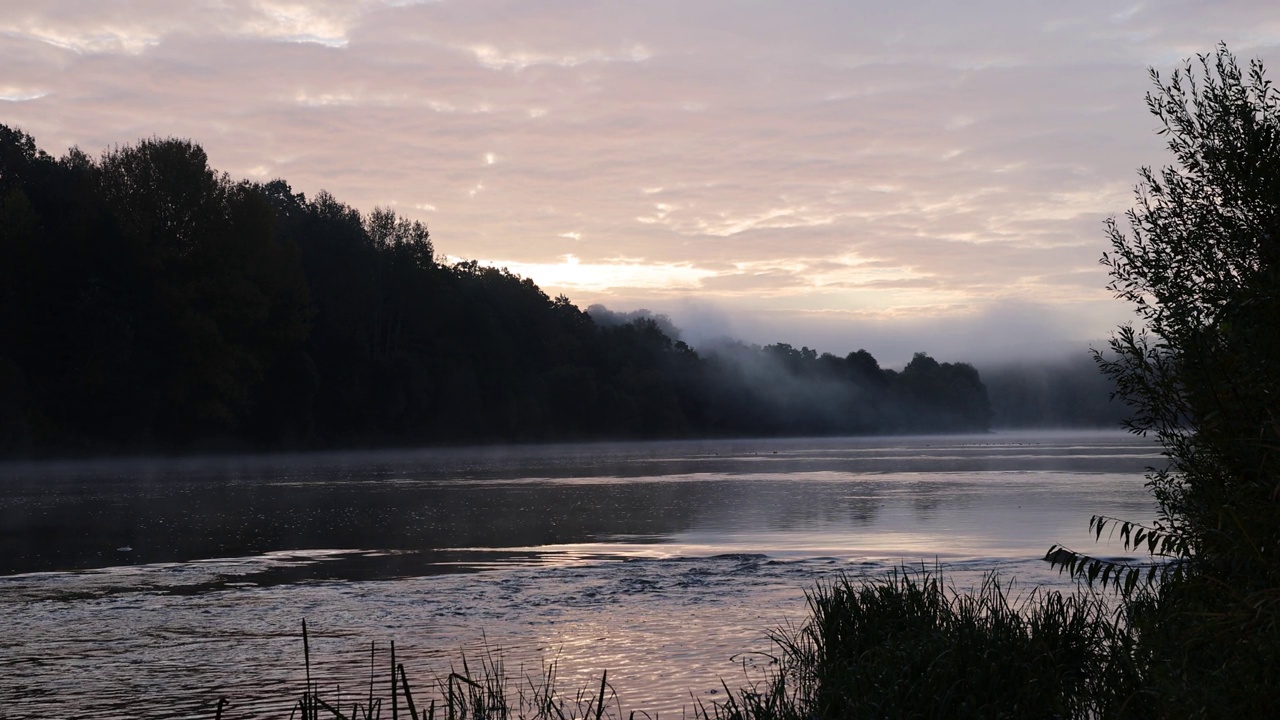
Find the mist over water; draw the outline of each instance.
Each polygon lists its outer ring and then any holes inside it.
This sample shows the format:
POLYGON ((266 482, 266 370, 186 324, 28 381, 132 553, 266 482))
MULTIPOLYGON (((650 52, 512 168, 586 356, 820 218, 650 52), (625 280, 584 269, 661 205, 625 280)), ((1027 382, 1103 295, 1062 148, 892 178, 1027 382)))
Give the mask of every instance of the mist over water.
MULTIPOLYGON (((990 412, 977 427, 1007 429, 1119 428, 1132 411, 1118 398, 1113 380, 1100 371, 1091 348, 1107 346, 1101 341, 1066 340, 1062 332, 1050 339, 1040 335, 1056 327, 1052 310, 1038 306, 992 307, 974 317, 933 321, 935 326, 917 327, 914 323, 871 331, 855 323, 837 332, 813 337, 824 340, 813 347, 786 344, 798 338, 811 339, 802 324, 783 323, 792 333, 772 325, 763 337, 761 326, 753 325, 751 333, 736 333, 727 315, 714 306, 692 300, 672 306, 680 325, 668 315, 644 309, 617 313, 598 303, 587 308, 594 322, 611 328, 635 321, 652 321, 671 339, 687 342, 719 369, 709 377, 711 384, 726 383, 724 395, 752 395, 754 402, 741 406, 741 416, 762 415, 773 420, 757 420, 748 435, 867 434, 879 432, 968 431, 976 426, 926 429, 909 427, 902 418, 920 415, 909 403, 886 401, 882 390, 922 352, 974 367, 983 389, 975 406, 989 405, 990 412), (759 346, 735 337, 774 343, 759 346), (821 363, 804 363, 806 353, 821 363), (850 352, 859 359, 855 364, 845 357, 850 352)), ((924 394, 940 396, 935 386, 924 394)))
MULTIPOLYGON (((1020 364, 1055 364, 1066 358, 1087 354, 1088 347, 1104 347, 1106 332, 1129 319, 1128 310, 1119 305, 1087 308, 1021 301, 997 301, 975 305, 965 312, 916 315, 834 311, 816 312, 766 306, 749 298, 733 301, 688 297, 671 300, 648 301, 654 316, 679 329, 681 338, 700 351, 723 343, 738 341, 757 344, 784 342, 841 355, 864 347, 886 367, 900 368, 918 351, 951 361, 968 362, 981 368, 1020 364)), ((640 310, 613 314, 622 317, 648 312, 640 310)))
POLYGON ((318 638, 313 646, 322 687, 367 688, 368 642, 396 639, 398 656, 423 686, 466 652, 473 661, 484 645, 501 647, 509 670, 557 659, 564 689, 587 687, 606 669, 626 708, 672 715, 742 677, 743 652, 768 650, 766 630, 804 618, 803 592, 824 576, 879 574, 901 564, 939 564, 963 588, 994 566, 1024 585, 1064 582, 1039 559, 1054 541, 1104 555, 1120 551, 1113 544, 1095 547, 1086 525, 1094 512, 1144 521, 1155 509, 1143 486, 1142 470, 1161 461, 1156 445, 1117 432, 998 434, 938 437, 670 442, 0 466, 0 624, 0 705, 9 717, 213 716, 209 703, 228 696, 227 717, 284 717, 303 681, 299 621, 305 617, 318 638))

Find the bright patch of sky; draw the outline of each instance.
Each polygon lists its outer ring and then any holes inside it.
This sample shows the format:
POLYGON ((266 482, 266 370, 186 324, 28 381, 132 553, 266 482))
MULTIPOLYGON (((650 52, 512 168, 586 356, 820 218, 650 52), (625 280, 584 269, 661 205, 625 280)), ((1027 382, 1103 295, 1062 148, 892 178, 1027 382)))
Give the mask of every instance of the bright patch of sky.
POLYGON ((6 86, 0 85, 0 101, 17 102, 22 102, 39 99, 47 95, 48 93, 40 90, 28 89, 15 86, 6 86))
POLYGON ((581 292, 599 293, 633 289, 676 291, 685 290, 694 291, 699 289, 701 280, 717 275, 714 271, 699 269, 687 263, 654 263, 643 259, 615 258, 586 263, 572 254, 566 254, 556 262, 520 262, 480 260, 481 265, 500 266, 518 275, 535 279, 542 286, 563 289, 574 294, 581 292))

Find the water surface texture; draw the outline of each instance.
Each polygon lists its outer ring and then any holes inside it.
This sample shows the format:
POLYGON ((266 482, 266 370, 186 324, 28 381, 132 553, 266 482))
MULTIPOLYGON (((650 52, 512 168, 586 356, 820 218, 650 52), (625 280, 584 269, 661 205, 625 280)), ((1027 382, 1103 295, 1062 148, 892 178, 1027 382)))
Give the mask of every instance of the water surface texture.
POLYGON ((1162 460, 1155 444, 1118 433, 1009 433, 972 436, 666 442, 0 466, 0 667, 0 717, 212 717, 218 697, 230 699, 223 718, 286 717, 304 682, 299 622, 305 617, 313 631, 313 668, 327 694, 367 692, 370 642, 382 659, 392 638, 410 676, 427 681, 499 647, 509 672, 555 660, 567 694, 591 685, 605 668, 625 709, 678 717, 697 703, 716 701, 721 678, 734 687, 770 648, 766 631, 805 618, 804 592, 824 577, 878 575, 902 564, 940 566, 953 583, 966 588, 993 567, 1022 587, 1065 584, 1040 558, 1055 541, 1104 556, 1121 554, 1117 543, 1096 544, 1086 528, 1092 513, 1148 521, 1155 511, 1141 474, 1162 460))

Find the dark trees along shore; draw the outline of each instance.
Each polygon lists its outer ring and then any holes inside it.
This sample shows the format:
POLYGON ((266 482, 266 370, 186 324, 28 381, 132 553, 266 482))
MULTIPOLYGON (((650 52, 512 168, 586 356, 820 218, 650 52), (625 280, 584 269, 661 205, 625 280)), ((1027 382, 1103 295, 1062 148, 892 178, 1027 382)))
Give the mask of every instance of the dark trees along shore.
POLYGON ((439 263, 426 227, 380 208, 366 215, 323 192, 309 199, 283 182, 238 182, 210 168, 204 149, 188 140, 150 139, 108 150, 96 159, 75 148, 55 159, 19 130, 0 125, 0 454, 84 453, 701 436, 963 431, 986 430, 992 413, 983 383, 970 365, 938 362, 921 353, 901 372, 885 370, 864 350, 843 358, 786 345, 729 347, 701 356, 645 315, 620 323, 597 322, 562 296, 552 300, 531 281, 475 262, 439 263))

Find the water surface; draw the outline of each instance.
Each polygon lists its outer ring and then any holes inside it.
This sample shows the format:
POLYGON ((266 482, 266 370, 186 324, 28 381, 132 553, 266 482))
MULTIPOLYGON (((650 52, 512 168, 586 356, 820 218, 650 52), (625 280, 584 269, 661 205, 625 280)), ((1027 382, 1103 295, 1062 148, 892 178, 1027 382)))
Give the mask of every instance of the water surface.
POLYGON ((804 590, 839 573, 875 576, 901 564, 939 566, 961 587, 995 567, 1024 587, 1064 582, 1039 559, 1054 541, 1104 555, 1121 553, 1115 544, 1096 545, 1086 526, 1092 513, 1146 521, 1154 510, 1141 473, 1161 461, 1156 445, 1117 433, 1026 433, 971 436, 638 443, 0 466, 0 707, 5 717, 213 717, 211 701, 227 696, 226 718, 285 717, 303 682, 299 622, 305 617, 316 635, 317 672, 329 687, 367 688, 369 642, 396 640, 398 656, 423 683, 467 657, 501 646, 509 670, 555 659, 570 695, 605 668, 625 707, 675 717, 696 702, 716 700, 721 676, 731 684, 770 647, 765 631, 804 618, 804 590))

